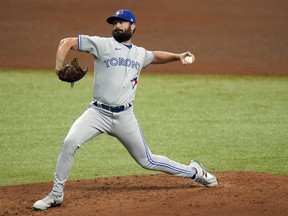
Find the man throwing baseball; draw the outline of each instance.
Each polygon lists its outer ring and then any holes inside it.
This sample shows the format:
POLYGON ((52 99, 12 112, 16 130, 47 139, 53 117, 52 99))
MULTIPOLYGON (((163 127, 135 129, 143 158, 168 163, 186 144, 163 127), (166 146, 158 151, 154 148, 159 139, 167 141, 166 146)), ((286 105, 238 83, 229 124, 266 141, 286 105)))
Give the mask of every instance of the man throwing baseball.
POLYGON ((63 142, 57 161, 54 177, 54 184, 51 192, 47 194, 45 198, 34 203, 33 208, 37 210, 44 210, 50 207, 61 205, 63 201, 64 195, 63 189, 68 177, 76 151, 86 142, 103 133, 116 137, 124 146, 135 161, 141 166, 146 169, 162 172, 176 176, 190 178, 202 185, 210 187, 218 185, 217 180, 215 176, 207 171, 198 161, 192 160, 189 165, 185 165, 172 160, 164 156, 153 154, 150 150, 135 116, 133 108, 133 102, 135 95, 141 70, 151 64, 157 64, 168 63, 174 61, 179 61, 183 64, 188 64, 193 62, 195 58, 190 52, 186 52, 178 54, 160 51, 150 51, 132 44, 132 38, 135 32, 136 26, 136 19, 133 13, 128 10, 118 10, 115 14, 107 19, 107 22, 112 25, 112 33, 113 37, 107 38, 95 36, 79 35, 78 37, 64 38, 60 43, 56 55, 56 74, 63 67, 63 63, 69 50, 75 50, 93 55, 94 59, 94 76, 93 99, 88 108, 73 124, 63 142))

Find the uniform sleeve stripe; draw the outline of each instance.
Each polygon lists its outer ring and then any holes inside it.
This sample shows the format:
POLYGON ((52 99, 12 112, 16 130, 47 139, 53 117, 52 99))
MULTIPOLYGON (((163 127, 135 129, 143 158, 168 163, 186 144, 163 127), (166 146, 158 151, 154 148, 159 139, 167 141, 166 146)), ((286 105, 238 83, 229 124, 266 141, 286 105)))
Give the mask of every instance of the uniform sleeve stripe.
POLYGON ((78 50, 81 51, 82 51, 81 37, 81 35, 79 35, 78 38, 78 50))

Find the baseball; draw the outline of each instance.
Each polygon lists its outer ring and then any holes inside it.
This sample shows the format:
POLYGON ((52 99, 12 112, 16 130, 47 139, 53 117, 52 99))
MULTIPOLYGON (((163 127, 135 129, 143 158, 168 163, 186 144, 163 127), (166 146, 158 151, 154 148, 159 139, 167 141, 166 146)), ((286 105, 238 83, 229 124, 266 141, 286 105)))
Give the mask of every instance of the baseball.
POLYGON ((191 64, 193 63, 193 58, 190 56, 186 56, 184 60, 185 60, 186 63, 191 64))

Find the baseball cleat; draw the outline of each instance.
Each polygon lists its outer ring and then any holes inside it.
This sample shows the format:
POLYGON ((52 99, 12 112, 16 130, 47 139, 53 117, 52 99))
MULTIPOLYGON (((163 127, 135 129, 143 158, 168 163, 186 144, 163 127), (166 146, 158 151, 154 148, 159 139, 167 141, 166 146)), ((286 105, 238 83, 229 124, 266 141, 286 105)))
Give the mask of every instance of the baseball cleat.
POLYGON ((191 179, 200 184, 207 187, 213 187, 218 185, 217 178, 212 174, 207 171, 200 162, 196 160, 192 160, 189 165, 189 166, 194 168, 196 171, 195 175, 191 177, 191 179))
POLYGON ((45 210, 51 207, 60 206, 62 204, 64 196, 64 194, 63 193, 61 197, 57 196, 51 192, 47 194, 46 197, 42 199, 35 202, 33 206, 34 209, 37 210, 45 210))

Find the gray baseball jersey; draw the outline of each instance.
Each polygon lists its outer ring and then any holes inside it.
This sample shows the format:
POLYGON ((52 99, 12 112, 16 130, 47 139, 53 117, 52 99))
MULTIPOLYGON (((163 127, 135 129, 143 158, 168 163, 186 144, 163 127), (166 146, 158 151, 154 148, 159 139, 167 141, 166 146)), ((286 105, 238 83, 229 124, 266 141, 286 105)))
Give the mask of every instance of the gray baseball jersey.
POLYGON ((78 38, 78 43, 79 51, 83 51, 94 55, 94 77, 93 100, 89 107, 73 124, 64 140, 58 158, 54 178, 54 183, 52 191, 56 194, 62 194, 65 182, 68 178, 69 172, 72 166, 73 157, 81 145, 103 133, 116 137, 123 145, 136 162, 144 168, 151 170, 160 171, 173 175, 191 178, 196 172, 191 166, 184 165, 163 156, 153 154, 148 146, 134 113, 132 102, 134 98, 141 69, 149 65, 153 60, 153 52, 148 51, 143 48, 133 45, 129 47, 117 42, 114 38, 104 38, 93 36, 93 37, 81 35, 78 38))
POLYGON ((132 102, 135 96, 137 86, 141 70, 150 64, 153 60, 153 52, 145 50, 144 48, 133 45, 131 48, 117 42, 114 38, 104 38, 95 36, 91 37, 90 36, 80 35, 78 43, 79 45, 79 51, 83 51, 92 54, 94 57, 94 78, 93 99, 112 106, 117 106, 130 103, 132 102))

